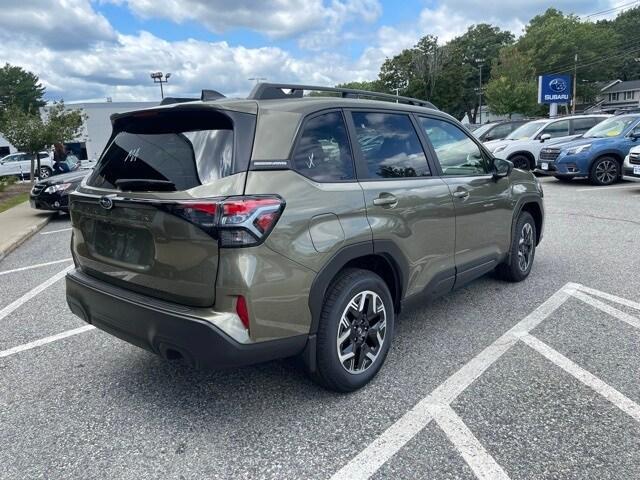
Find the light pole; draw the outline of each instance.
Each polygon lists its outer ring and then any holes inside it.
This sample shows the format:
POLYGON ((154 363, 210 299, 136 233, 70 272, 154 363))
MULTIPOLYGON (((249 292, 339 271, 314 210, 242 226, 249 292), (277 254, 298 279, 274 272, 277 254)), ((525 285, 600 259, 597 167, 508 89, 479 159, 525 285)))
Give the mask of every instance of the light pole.
POLYGON ((267 78, 265 77, 251 77, 247 79, 250 81, 255 81, 256 83, 256 85, 261 82, 267 80, 267 78))
POLYGON ((153 79, 154 83, 159 83, 161 92, 161 98, 164 99, 163 87, 163 83, 167 83, 172 73, 168 73, 164 74, 163 73, 159 71, 157 72, 152 72, 149 76, 153 79))
POLYGON ((477 58, 479 59, 475 59, 476 65, 479 71, 479 85, 478 89, 479 101, 479 124, 482 124, 482 97, 483 93, 482 82, 482 69, 484 65, 485 59, 481 58, 477 58))

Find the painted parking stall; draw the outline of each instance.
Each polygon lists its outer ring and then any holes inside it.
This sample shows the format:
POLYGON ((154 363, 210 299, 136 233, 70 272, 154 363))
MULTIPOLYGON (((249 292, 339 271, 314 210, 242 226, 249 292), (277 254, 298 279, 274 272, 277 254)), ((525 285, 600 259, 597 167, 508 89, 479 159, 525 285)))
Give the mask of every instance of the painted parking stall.
POLYGON ((637 342, 640 337, 640 305, 632 262, 614 255, 610 264, 599 262, 595 253, 608 240, 631 246, 640 226, 630 221, 637 210, 628 198, 637 194, 632 184, 593 196, 575 190, 591 188, 582 183, 568 188, 544 179, 549 219, 531 278, 522 285, 511 285, 486 277, 460 291, 429 304, 408 307, 400 317, 393 349, 379 379, 353 395, 336 395, 317 389, 292 363, 285 361, 229 371, 204 372, 173 364, 94 329, 71 314, 65 305, 63 279, 73 262, 50 241, 68 242, 68 226, 60 223, 47 228, 56 233, 37 235, 0 263, 0 284, 3 288, 0 323, 4 338, 0 351, 0 416, 3 420, 1 461, 9 466, 2 477, 95 478, 183 477, 188 478, 559 478, 569 476, 592 478, 632 478, 640 461, 640 389, 633 373, 640 363, 637 342), (566 246, 562 237, 580 235, 587 259, 566 246), (344 421, 359 412, 366 413, 367 423, 344 421), (566 205, 575 194, 585 198, 578 204, 566 205))

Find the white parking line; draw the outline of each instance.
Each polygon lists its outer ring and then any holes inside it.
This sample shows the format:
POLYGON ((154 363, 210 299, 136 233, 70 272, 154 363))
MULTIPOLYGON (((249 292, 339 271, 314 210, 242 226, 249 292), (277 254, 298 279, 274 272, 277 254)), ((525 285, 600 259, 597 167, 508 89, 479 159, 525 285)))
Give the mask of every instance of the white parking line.
POLYGON ((580 291, 588 293, 591 295, 598 296, 607 300, 627 306, 635 309, 640 311, 640 303, 629 300, 625 298, 620 297, 604 292, 587 287, 583 285, 579 285, 578 288, 580 291))
POLYGON ((25 344, 8 349, 9 350, 0 351, 0 358, 6 357, 31 349, 69 337, 95 329, 95 327, 91 325, 85 325, 85 326, 70 330, 25 344))
POLYGON ((332 480, 364 480, 370 477, 408 442, 433 420, 433 405, 448 405, 474 381, 494 363, 524 335, 534 328, 561 306, 575 291, 577 285, 568 283, 522 320, 461 368, 388 428, 376 439, 331 477, 332 480))
POLYGON ((571 375, 578 380, 589 387, 636 420, 640 422, 640 406, 615 389, 604 382, 595 376, 532 335, 528 334, 520 338, 523 342, 571 375))
POLYGON ((54 275, 42 283, 26 293, 10 304, 0 310, 0 320, 3 319, 25 303, 65 276, 74 266, 70 265, 60 272, 54 275))
POLYGON ((13 273, 27 270, 37 268, 43 267, 56 264, 68 262, 72 260, 72 258, 66 258, 64 259, 47 262, 19 268, 3 271, 0 272, 0 276, 13 273))
POLYGON ((68 228, 67 228, 56 230, 41 232, 40 235, 47 235, 57 233, 64 232, 72 230, 72 228, 70 227, 68 228))
POLYGON ((485 480, 508 480, 509 478, 503 469, 485 449, 459 416, 455 412, 449 405, 438 406, 433 408, 434 418, 436 422, 456 448, 472 470, 478 479, 485 480))
POLYGON ((637 183, 633 185, 618 186, 600 187, 598 186, 586 188, 582 188, 576 189, 573 191, 580 192, 588 191, 591 192, 595 192, 607 190, 612 189, 623 189, 638 188, 640 187, 640 183, 637 183))
POLYGON ((628 314, 589 296, 581 292, 575 292, 573 296, 590 305, 640 330, 640 319, 632 315, 628 314))

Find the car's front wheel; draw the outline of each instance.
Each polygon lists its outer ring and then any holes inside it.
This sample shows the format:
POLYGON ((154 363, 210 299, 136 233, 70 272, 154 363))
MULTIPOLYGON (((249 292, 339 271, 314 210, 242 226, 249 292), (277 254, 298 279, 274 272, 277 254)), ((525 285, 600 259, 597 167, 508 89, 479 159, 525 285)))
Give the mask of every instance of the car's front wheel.
POLYGON ((601 157, 594 162, 591 168, 589 179, 595 185, 602 185, 602 186, 614 184, 620 179, 620 166, 616 159, 609 157, 601 157))
POLYGON ((537 234, 536 231, 536 225, 533 217, 530 213, 525 211, 520 213, 516 224, 509 255, 505 261, 496 268, 497 275, 504 280, 512 282, 519 282, 527 278, 531 270, 535 255, 537 234))
POLYGON ((52 173, 52 169, 46 166, 44 166, 40 168, 40 170, 39 175, 40 179, 45 179, 50 177, 52 173))
POLYGON ((532 166, 530 161, 528 157, 524 155, 516 155, 512 157, 511 156, 510 160, 513 164, 515 168, 523 170, 531 170, 532 166))
POLYGON ((394 330, 394 312, 392 298, 386 283, 376 274, 367 270, 355 269, 348 269, 341 272, 328 291, 322 311, 317 335, 316 370, 312 378, 325 387, 342 393, 357 390, 369 382, 379 371, 389 350, 394 330))

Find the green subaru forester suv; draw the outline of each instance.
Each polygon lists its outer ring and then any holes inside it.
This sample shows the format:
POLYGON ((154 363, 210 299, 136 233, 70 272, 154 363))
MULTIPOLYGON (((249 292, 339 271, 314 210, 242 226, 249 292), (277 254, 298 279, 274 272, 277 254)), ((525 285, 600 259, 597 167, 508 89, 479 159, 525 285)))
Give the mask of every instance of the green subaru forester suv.
POLYGON ((94 171, 71 196, 72 250, 75 266, 66 279, 68 305, 75 314, 98 328, 169 359, 182 359, 195 367, 231 367, 300 355, 313 379, 328 388, 344 392, 363 387, 381 368, 392 342, 396 318, 406 298, 428 299, 445 293, 493 270, 506 281, 521 281, 529 275, 543 228, 543 191, 535 177, 492 155, 453 118, 421 100, 355 90, 263 83, 256 86, 247 99, 227 99, 212 91, 205 91, 201 100, 168 99, 161 106, 112 116, 113 133, 94 171), (304 91, 325 91, 329 96, 305 96, 304 91))

